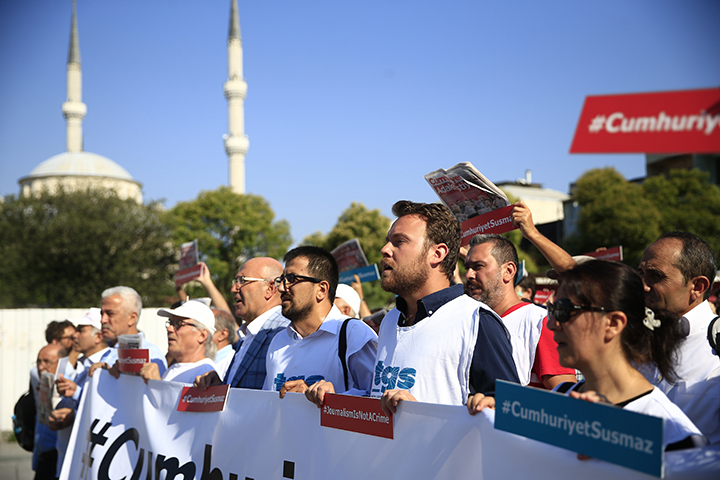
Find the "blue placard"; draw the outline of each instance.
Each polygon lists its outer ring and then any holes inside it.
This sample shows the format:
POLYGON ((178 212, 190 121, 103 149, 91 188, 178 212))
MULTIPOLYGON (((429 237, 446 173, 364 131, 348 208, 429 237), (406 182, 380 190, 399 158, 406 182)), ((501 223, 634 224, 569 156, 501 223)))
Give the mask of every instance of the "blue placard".
POLYGON ((377 280, 380 278, 377 266, 378 265, 374 264, 366 267, 359 268, 340 273, 339 278, 339 283, 351 284, 354 280, 353 275, 358 275, 360 279, 361 283, 377 280))
POLYGON ((663 419, 625 410, 609 405, 578 400, 565 395, 498 380, 496 387, 496 405, 495 428, 520 435, 659 477, 663 475, 664 428, 663 419))

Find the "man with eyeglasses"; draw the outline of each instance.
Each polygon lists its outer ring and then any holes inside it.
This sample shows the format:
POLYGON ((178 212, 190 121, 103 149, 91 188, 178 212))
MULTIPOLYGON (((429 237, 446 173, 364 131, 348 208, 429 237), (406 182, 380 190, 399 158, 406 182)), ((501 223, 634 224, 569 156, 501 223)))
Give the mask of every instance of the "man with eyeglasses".
POLYGON ((552 333, 545 326, 547 322, 547 310, 532 303, 522 301, 515 292, 514 287, 517 277, 519 263, 515 247, 508 238, 495 234, 481 234, 472 238, 465 262, 468 294, 476 300, 484 303, 499 315, 510 334, 513 351, 513 357, 521 384, 541 388, 551 389, 559 383, 577 381, 574 369, 561 366, 552 333))
POLYGON ((215 371, 195 378, 195 386, 203 389, 214 385, 227 384, 234 388, 262 389, 266 376, 266 355, 270 343, 277 333, 285 329, 289 322, 282 314, 280 304, 280 295, 274 284, 274 279, 282 274, 283 267, 277 260, 266 257, 256 257, 245 262, 234 279, 231 291, 234 299, 236 316, 242 320, 238 333, 240 339, 235 345, 235 354, 223 380, 215 371))
POLYGON ((210 308, 200 301, 190 300, 173 309, 158 309, 157 316, 169 318, 166 323, 168 345, 168 350, 176 361, 161 376, 157 365, 151 362, 144 364, 139 374, 146 382, 151 379, 186 383, 191 384, 197 376, 204 374, 215 369, 215 365, 212 360, 215 354, 215 345, 211 339, 215 330, 215 318, 210 308))
POLYGON ((360 321, 348 321, 344 332, 343 325, 347 317, 333 304, 339 277, 337 263, 331 254, 322 248, 313 246, 301 246, 290 251, 284 256, 285 270, 274 282, 280 293, 283 316, 290 320, 290 325, 273 339, 267 354, 267 375, 263 390, 279 391, 281 399, 289 392, 304 392, 310 388, 326 385, 325 392, 333 393, 337 391, 358 395, 366 395, 369 391, 373 377, 373 365, 377 349, 377 337, 370 327, 360 321), (345 345, 345 354, 340 357, 340 343, 345 345))

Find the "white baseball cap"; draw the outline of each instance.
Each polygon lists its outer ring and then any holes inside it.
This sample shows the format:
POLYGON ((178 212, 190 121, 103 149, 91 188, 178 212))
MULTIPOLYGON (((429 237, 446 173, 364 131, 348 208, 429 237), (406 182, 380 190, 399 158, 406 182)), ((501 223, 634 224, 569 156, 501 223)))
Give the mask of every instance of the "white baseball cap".
POLYGON ((166 309, 162 308, 157 311, 157 315, 163 317, 168 317, 175 316, 195 320, 204 326, 212 335, 215 331, 215 318, 213 313, 210 308, 201 301, 197 300, 189 300, 178 307, 174 309, 166 309))
POLYGON ((91 307, 85 314, 81 319, 73 320, 75 319, 68 319, 77 327, 86 325, 90 325, 99 330, 102 328, 101 323, 101 308, 91 307))
POLYGON ((359 312, 361 304, 361 300, 358 293, 349 285, 343 283, 339 283, 337 287, 336 292, 336 298, 339 298, 343 300, 354 310, 356 315, 359 315, 359 312))

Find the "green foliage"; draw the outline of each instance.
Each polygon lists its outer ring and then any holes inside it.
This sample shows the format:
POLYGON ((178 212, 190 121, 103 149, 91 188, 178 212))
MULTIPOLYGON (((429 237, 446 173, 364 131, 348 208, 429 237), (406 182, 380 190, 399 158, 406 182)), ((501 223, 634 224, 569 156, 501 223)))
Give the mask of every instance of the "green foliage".
POLYGON ((598 247, 622 245, 626 262, 630 265, 637 265, 644 249, 662 234, 675 230, 692 232, 706 240, 716 251, 720 251, 720 188, 708 182, 709 175, 699 170, 672 170, 668 177, 658 176, 649 178, 641 185, 628 182, 613 168, 589 170, 578 180, 575 200, 580 204, 579 233, 568 241, 567 249, 575 254, 594 250, 598 247))
MULTIPOLYGON (((214 282, 223 295, 228 298, 232 280, 243 262, 253 257, 262 256, 281 258, 285 253, 292 242, 289 224, 284 220, 274 221, 274 213, 266 200, 259 196, 237 194, 227 187, 221 187, 215 191, 202 191, 194 201, 178 203, 168 214, 168 222, 173 228, 173 237, 174 247, 178 251, 181 244, 197 238, 200 254, 200 259, 208 265, 214 282)), ((206 296, 202 287, 189 287, 188 295, 195 296, 206 296)))
MULTIPOLYGON (((369 210, 362 204, 354 202, 340 215, 337 223, 328 234, 324 235, 320 232, 316 232, 306 237, 303 241, 303 245, 313 245, 322 247, 330 251, 346 241, 357 238, 370 264, 379 264, 382 258, 380 251, 386 242, 385 238, 390 227, 391 221, 381 213, 379 209, 369 210)), ((383 290, 379 281, 363 283, 363 289, 368 306, 371 310, 388 305, 394 299, 394 295, 383 290)))
POLYGON ((578 226, 580 234, 570 243, 577 254, 594 250, 599 247, 610 247, 622 244, 625 260, 632 265, 637 265, 644 249, 660 235, 660 226, 661 216, 655 204, 643 195, 643 187, 627 181, 613 168, 591 170, 582 175, 577 184, 575 199, 581 207, 578 226))
POLYGON ((715 185, 708 182, 709 173, 694 169, 692 170, 672 170, 668 177, 658 176, 647 179, 643 185, 643 189, 646 197, 655 204, 661 215, 660 232, 664 233, 676 230, 694 233, 708 242, 715 252, 720 252, 720 189, 715 185))
POLYGON ((0 275, 3 285, 0 289, 0 305, 7 307, 45 306, 54 307, 86 307, 99 305, 102 290, 112 286, 125 285, 136 288, 147 305, 162 305, 173 292, 170 267, 174 260, 170 242, 170 229, 162 220, 161 206, 155 203, 144 205, 121 199, 112 191, 88 189, 84 191, 48 193, 27 197, 8 197, 0 207, 0 275))

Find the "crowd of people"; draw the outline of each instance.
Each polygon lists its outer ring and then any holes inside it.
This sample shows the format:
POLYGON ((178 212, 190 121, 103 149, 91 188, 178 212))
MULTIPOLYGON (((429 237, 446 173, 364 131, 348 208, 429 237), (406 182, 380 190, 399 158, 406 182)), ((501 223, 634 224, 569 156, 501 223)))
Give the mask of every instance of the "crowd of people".
POLYGON ((233 311, 214 284, 205 265, 200 281, 207 291, 208 299, 187 300, 157 313, 166 319, 168 350, 165 354, 137 329, 143 302, 135 289, 119 286, 103 291, 99 308, 91 308, 82 319, 51 323, 46 332, 48 345, 41 350, 31 376, 32 390, 41 394, 50 373, 55 383, 49 393, 61 398, 52 412, 38 412, 33 463, 37 478, 57 478, 84 385, 99 368, 118 378, 118 340, 121 335, 137 335, 150 357, 140 372, 142 379, 182 382, 203 389, 217 385, 274 391, 282 398, 290 392, 302 393, 320 408, 328 392, 377 397, 385 411, 394 413, 402 402, 414 401, 467 406, 470 415, 495 405, 495 384, 498 379, 560 392, 582 400, 603 403, 665 419, 665 445, 668 450, 720 443, 720 359, 706 338, 709 323, 715 318, 708 301, 716 273, 715 255, 705 241, 690 233, 670 232, 646 248, 638 270, 613 261, 574 258, 535 229, 530 210, 522 201, 513 206, 512 222, 547 259, 560 286, 546 307, 533 303, 534 286, 520 281, 518 254, 508 238, 492 234, 476 235, 467 247, 461 247, 461 225, 448 207, 400 200, 392 207, 396 218, 387 234, 380 267, 382 289, 396 294, 395 307, 380 320, 368 310, 359 278, 351 286, 340 284, 337 263, 331 254, 320 247, 302 246, 289 250, 282 261, 263 257, 248 259, 240 268, 232 284, 233 311), (467 271, 465 281, 458 276, 458 262, 462 260, 467 271))

